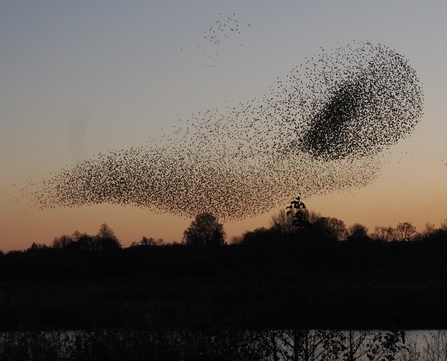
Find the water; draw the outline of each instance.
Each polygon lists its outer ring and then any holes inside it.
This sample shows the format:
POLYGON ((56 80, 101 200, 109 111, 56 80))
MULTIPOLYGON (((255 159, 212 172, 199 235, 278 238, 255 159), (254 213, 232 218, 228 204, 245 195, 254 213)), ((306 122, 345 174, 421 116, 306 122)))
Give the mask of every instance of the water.
POLYGON ((0 360, 23 360, 36 359, 49 361, 105 359, 112 360, 223 360, 306 361, 421 361, 447 361, 447 330, 417 330, 401 332, 376 331, 300 330, 272 330, 259 332, 223 330, 199 331, 178 330, 174 331, 150 331, 146 330, 108 331, 97 331, 14 332, 0 333, 0 360))

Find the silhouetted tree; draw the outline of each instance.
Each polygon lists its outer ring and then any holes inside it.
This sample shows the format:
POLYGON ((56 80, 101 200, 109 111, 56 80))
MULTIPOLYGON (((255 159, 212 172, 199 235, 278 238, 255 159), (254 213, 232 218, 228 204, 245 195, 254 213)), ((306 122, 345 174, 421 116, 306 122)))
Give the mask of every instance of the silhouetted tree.
POLYGON ((48 247, 44 244, 37 244, 34 242, 33 242, 30 248, 27 249, 27 251, 33 251, 46 250, 48 247))
POLYGON ((206 212, 197 215, 188 228, 184 231, 184 235, 183 239, 185 244, 191 246, 220 246, 225 245, 225 239, 226 235, 223 229, 223 224, 218 223, 217 219, 211 214, 206 212))
POLYGON ((302 241, 310 242, 315 241, 314 237, 312 235, 312 225, 317 219, 321 217, 318 213, 314 212, 308 210, 305 205, 301 200, 299 195, 295 200, 291 201, 289 206, 286 207, 288 215, 293 217, 293 231, 294 237, 302 241))
POLYGON ((277 237, 283 240, 285 235, 293 238, 298 235, 300 238, 305 237, 321 243, 322 241, 337 240, 344 239, 346 231, 344 222, 335 218, 323 217, 318 213, 313 211, 309 211, 301 201, 298 196, 285 210, 280 210, 277 214, 272 216, 271 221, 271 230, 275 232, 277 237))
POLYGON ((271 224, 272 228, 276 230, 281 234, 288 234, 293 232, 294 228, 294 213, 281 209, 279 212, 271 217, 271 224))
POLYGON ((309 238, 317 243, 344 240, 348 234, 344 222, 336 218, 330 217, 322 217, 318 212, 309 211, 298 196, 295 200, 291 201, 285 216, 280 213, 277 217, 273 218, 274 225, 278 224, 283 226, 286 229, 291 229, 296 233, 309 238))
POLYGON ((163 239, 159 238, 160 239, 156 240, 153 238, 152 237, 148 238, 144 236, 143 236, 141 240, 137 243, 138 242, 132 242, 131 247, 146 246, 160 246, 164 245, 164 243, 163 239))
POLYGON ((101 251, 109 251, 119 249, 123 248, 122 247, 118 239, 112 229, 105 223, 101 225, 99 230, 97 234, 94 238, 94 249, 101 251))
POLYGON ((371 239, 368 235, 368 228, 365 226, 361 224, 357 223, 354 223, 348 230, 348 236, 346 240, 349 241, 367 241, 371 239))
POLYGON ((441 220, 441 224, 440 229, 447 232, 447 219, 446 219, 442 221, 441 220))
POLYGON ((447 240, 447 219, 446 219, 442 221, 441 222, 440 228, 437 229, 431 234, 432 238, 435 238, 439 240, 447 240))
POLYGON ((417 234, 416 229, 416 227, 410 222, 402 222, 404 223, 399 223, 396 227, 396 232, 399 238, 399 240, 405 241, 409 241, 417 234))
POLYGON ((374 233, 372 234, 372 238, 377 241, 381 241, 388 242, 396 240, 396 234, 394 228, 390 226, 386 227, 376 226, 374 229, 374 233))
POLYGON ((58 239, 56 238, 53 242, 53 248, 61 248, 74 251, 88 252, 93 251, 109 251, 123 248, 110 227, 105 223, 101 225, 96 236, 92 236, 85 233, 80 233, 79 231, 75 231, 71 237, 67 236, 63 236, 58 239))
POLYGON ((242 235, 242 239, 240 241, 241 244, 252 246, 256 246, 263 245, 272 244, 276 242, 275 237, 275 229, 268 229, 264 227, 260 227, 255 229, 256 230, 246 232, 242 235))
POLYGON ((439 230, 437 229, 436 228, 435 224, 430 224, 432 223, 427 222, 423 231, 419 234, 418 235, 417 239, 420 240, 427 239, 435 235, 439 230))
POLYGON ((316 238, 321 241, 335 241, 344 240, 347 235, 347 230, 344 222, 336 218, 330 217, 318 217, 312 224, 312 236, 316 238))
POLYGON ((289 206, 285 208, 288 209, 287 214, 293 216, 293 225, 296 230, 304 230, 308 228, 310 224, 309 217, 309 213, 304 203, 301 200, 299 195, 295 200, 291 201, 289 206))
POLYGON ((243 244, 243 236, 235 236, 231 238, 230 243, 231 244, 235 245, 239 245, 243 244))
POLYGON ((67 235, 62 235, 61 237, 57 238, 57 237, 54 239, 52 244, 52 248, 61 249, 65 249, 74 241, 72 237, 67 235))
POLYGON ((85 233, 81 233, 77 231, 73 234, 73 241, 72 243, 68 245, 67 249, 72 250, 74 250, 84 252, 89 252, 95 250, 94 237, 85 233))

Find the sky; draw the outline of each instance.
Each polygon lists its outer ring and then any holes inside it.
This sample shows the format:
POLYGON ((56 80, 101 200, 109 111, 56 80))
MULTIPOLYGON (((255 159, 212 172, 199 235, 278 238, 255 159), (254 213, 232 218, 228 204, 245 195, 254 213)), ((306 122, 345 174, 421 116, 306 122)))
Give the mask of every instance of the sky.
MULTIPOLYGON (((47 179, 62 169, 89 159, 102 152, 125 149, 158 142, 180 120, 210 109, 224 107, 227 102, 246 102, 266 94, 271 86, 310 56, 321 53, 321 49, 344 47, 353 41, 366 41, 383 44, 404 56, 416 71, 424 90, 424 115, 410 136, 388 149, 379 178, 364 187, 303 199, 308 208, 327 216, 339 218, 349 225, 360 222, 372 231, 375 226, 394 226, 400 222, 411 222, 421 231, 427 222, 438 226, 447 216, 447 126, 445 110, 447 92, 446 1, 287 1, 171 1, 26 1, 0 1, 0 250, 26 249, 34 242, 50 245, 55 237, 77 231, 95 234, 103 222, 112 227, 124 247, 145 237, 161 238, 166 242, 179 242, 192 219, 130 206, 103 204, 65 208, 37 209, 26 194, 29 184, 47 179), (212 36, 210 28, 229 19, 228 26, 238 25, 238 32, 227 32, 218 45, 203 37, 212 36)), ((223 224, 229 239, 259 227, 270 226, 271 216, 280 210, 276 207, 264 214, 223 224)), ((291 188, 290 200, 299 195, 291 188)))

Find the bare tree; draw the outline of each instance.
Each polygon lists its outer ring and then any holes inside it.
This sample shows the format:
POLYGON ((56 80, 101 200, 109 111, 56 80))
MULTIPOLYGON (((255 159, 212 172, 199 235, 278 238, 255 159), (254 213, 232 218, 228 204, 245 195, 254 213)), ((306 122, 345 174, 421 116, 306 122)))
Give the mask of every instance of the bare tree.
POLYGON ((396 232, 399 238, 399 240, 406 241, 410 241, 417 234, 416 229, 416 227, 410 222, 402 222, 404 223, 399 223, 396 227, 396 232))
POLYGON ((157 240, 151 237, 149 238, 143 236, 138 245, 145 246, 160 246, 164 245, 164 243, 163 239, 160 238, 157 240))
POLYGON ((440 229, 447 232, 447 219, 446 219, 442 221, 441 220, 441 224, 440 229))
POLYGON ((279 212, 271 217, 271 227, 277 230, 281 233, 287 234, 293 232, 294 228, 293 222, 294 218, 294 214, 290 212, 286 212, 283 208, 279 212))
POLYGON ((61 237, 57 238, 57 237, 54 239, 52 244, 52 248, 63 249, 67 248, 72 242, 74 242, 73 238, 67 235, 62 235, 61 237))
POLYGON ((388 227, 384 227, 376 226, 372 235, 372 239, 388 242, 396 240, 396 233, 393 227, 389 226, 388 227))

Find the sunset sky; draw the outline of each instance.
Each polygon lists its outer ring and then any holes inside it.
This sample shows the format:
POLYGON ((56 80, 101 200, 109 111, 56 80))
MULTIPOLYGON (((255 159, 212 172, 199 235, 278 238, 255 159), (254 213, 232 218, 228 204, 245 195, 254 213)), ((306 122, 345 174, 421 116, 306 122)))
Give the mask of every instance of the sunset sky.
MULTIPOLYGON (((27 193, 30 183, 42 181, 66 167, 91 158, 100 152, 125 149, 157 141, 179 120, 210 109, 224 107, 226 102, 244 102, 267 93, 278 77, 284 77, 307 57, 321 53, 321 49, 344 47, 354 40, 383 44, 403 55, 417 72, 424 91, 424 115, 411 136, 390 148, 383 160, 383 169, 379 178, 364 188, 303 199, 307 206, 325 216, 337 217, 349 225, 360 222, 373 231, 374 226, 394 226, 400 222, 412 222, 421 232, 426 222, 438 224, 447 217, 447 123, 446 119, 447 89, 447 2, 443 1, 285 1, 171 1, 23 1, 0 1, 0 251, 28 248, 33 242, 51 244, 54 237, 79 231, 95 234, 102 223, 108 223, 125 247, 145 236, 163 239, 167 242, 181 241, 184 231, 192 220, 133 207, 104 204, 71 208, 36 209, 27 193), (209 28, 229 17, 238 21, 240 33, 229 33, 218 46, 204 38, 209 28)), ((277 208, 261 216, 223 224, 229 239, 246 231, 268 225, 277 208)), ((291 200, 298 194, 291 188, 291 200)))

